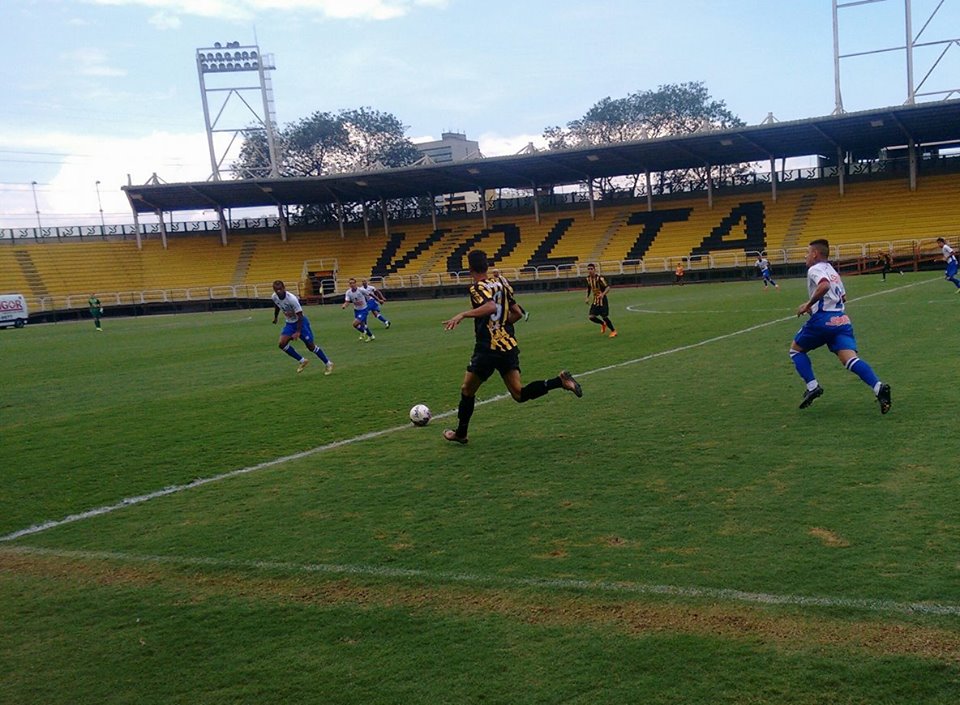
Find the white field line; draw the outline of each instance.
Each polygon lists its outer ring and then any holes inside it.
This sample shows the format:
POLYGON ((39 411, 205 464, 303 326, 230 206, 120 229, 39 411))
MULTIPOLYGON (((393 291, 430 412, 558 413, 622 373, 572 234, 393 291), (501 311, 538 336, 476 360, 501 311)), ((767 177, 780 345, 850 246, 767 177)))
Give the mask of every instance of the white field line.
MULTIPOLYGON (((312 456, 321 453, 411 428, 405 424, 400 426, 379 430, 340 440, 300 452, 206 478, 200 478, 185 484, 174 485, 146 494, 122 499, 114 504, 103 506, 67 516, 58 520, 50 520, 1 536, 0 543, 13 541, 22 537, 36 534, 71 523, 104 515, 120 509, 194 488, 248 474, 312 456)), ((692 349, 727 339, 790 320, 794 317, 788 316, 687 345, 651 354, 638 358, 580 373, 575 376, 582 377, 643 362, 660 357, 692 349)), ((897 287, 861 297, 857 300, 888 294, 935 280, 930 280, 897 287)), ((509 394, 500 394, 477 403, 486 404, 509 398, 509 394)), ((435 418, 444 418, 456 414, 454 409, 435 416, 435 418)))
POLYGON ((597 581, 572 579, 516 578, 489 575, 343 564, 303 564, 288 562, 229 560, 205 557, 187 557, 133 554, 121 552, 81 551, 8 546, 0 548, 0 553, 31 556, 48 556, 65 559, 114 561, 152 565, 195 566, 222 569, 273 571, 300 574, 345 575, 374 578, 414 579, 424 581, 488 586, 500 588, 533 588, 624 595, 658 595, 728 601, 751 604, 852 609, 883 613, 920 614, 942 616, 960 616, 960 605, 929 602, 903 602, 881 599, 866 599, 820 596, 786 595, 694 586, 690 587, 638 583, 627 581, 597 581))

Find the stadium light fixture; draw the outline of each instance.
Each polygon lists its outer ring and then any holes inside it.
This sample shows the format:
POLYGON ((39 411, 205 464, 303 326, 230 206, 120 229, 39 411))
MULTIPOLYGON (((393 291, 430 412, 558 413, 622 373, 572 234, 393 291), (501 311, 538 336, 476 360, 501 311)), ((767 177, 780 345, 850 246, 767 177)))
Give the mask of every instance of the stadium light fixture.
POLYGON ((100 180, 96 180, 95 184, 97 196, 102 231, 101 232, 102 235, 105 234, 105 224, 100 191, 100 180))
POLYGON ((36 192, 37 181, 32 181, 31 186, 35 208, 38 230, 42 230, 42 226, 40 216, 40 212, 36 192))

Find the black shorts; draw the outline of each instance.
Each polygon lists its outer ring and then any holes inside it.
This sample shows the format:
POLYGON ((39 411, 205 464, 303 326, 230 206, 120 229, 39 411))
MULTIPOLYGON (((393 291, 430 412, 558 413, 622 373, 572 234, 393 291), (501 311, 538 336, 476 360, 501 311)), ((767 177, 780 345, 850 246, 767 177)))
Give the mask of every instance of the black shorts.
POLYGON ((513 370, 520 371, 519 356, 519 349, 515 348, 507 352, 495 351, 484 348, 476 349, 467 367, 467 371, 472 373, 485 382, 497 370, 502 377, 513 370))
POLYGON ((605 296, 602 304, 593 304, 590 306, 589 315, 594 316, 605 317, 609 315, 609 305, 605 296))

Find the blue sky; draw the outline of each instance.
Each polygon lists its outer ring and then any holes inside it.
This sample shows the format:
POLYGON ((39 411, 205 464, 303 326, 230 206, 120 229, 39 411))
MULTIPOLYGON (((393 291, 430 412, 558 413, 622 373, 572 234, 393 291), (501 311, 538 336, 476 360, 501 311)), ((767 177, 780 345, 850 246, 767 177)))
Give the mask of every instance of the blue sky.
MULTIPOLYGON (((782 121, 830 114, 834 108, 831 0, 440 0, 7 0, 0 5, 5 51, 4 100, 0 107, 0 228, 35 226, 34 182, 43 225, 98 223, 97 180, 106 222, 131 222, 129 207, 119 188, 130 177, 143 184, 154 172, 166 182, 207 179, 210 169, 195 60, 195 49, 229 41, 258 45, 276 59, 272 77, 278 123, 284 125, 315 112, 367 106, 398 115, 414 142, 438 137, 447 130, 466 132, 487 156, 515 153, 531 141, 541 143, 543 129, 579 118, 598 100, 672 83, 700 81, 747 124, 758 124, 770 113, 782 121)), ((907 94, 903 51, 842 61, 844 107, 850 111, 902 104, 907 94)), ((841 52, 850 53, 904 45, 904 1, 887 0, 840 10, 841 52)), ((960 37, 960 0, 945 0, 920 38, 930 41, 960 37)), ((943 91, 960 71, 960 46, 953 46, 923 88, 943 91)), ((915 80, 924 78, 943 46, 917 50, 915 80)), ((915 36, 941 0, 913 0, 915 36)))

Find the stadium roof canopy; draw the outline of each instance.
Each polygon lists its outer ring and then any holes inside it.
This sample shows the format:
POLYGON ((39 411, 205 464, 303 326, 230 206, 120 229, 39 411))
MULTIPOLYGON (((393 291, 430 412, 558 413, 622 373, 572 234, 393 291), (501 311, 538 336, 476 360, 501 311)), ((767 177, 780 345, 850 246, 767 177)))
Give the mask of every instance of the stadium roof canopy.
POLYGON ((877 155, 882 148, 903 147, 909 144, 960 144, 960 99, 880 109, 823 117, 582 148, 468 160, 442 165, 422 165, 319 177, 295 177, 123 186, 135 211, 144 212, 242 208, 267 206, 350 203, 508 187, 525 189, 575 183, 594 178, 697 167, 762 161, 819 154, 835 160, 838 151, 877 155))

